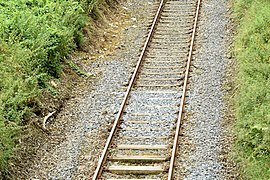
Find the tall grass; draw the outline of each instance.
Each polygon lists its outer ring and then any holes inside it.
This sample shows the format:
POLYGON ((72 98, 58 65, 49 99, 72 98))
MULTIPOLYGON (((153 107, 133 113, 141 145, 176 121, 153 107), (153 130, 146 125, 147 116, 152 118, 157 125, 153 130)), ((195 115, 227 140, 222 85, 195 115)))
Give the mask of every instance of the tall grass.
POLYGON ((270 1, 264 0, 236 0, 234 6, 234 12, 240 24, 235 44, 235 51, 239 66, 238 78, 239 88, 238 94, 236 100, 236 116, 237 120, 235 128, 235 131, 237 138, 235 145, 235 157, 243 167, 244 175, 249 179, 270 179, 270 1))
POLYGON ((86 25, 87 15, 97 8, 103 0, 70 0, 66 1, 62 0, 18 0, 14 1, 8 0, 1 0, 0 3, 0 172, 4 172, 7 166, 7 162, 20 136, 21 129, 27 124, 27 120, 30 116, 33 108, 40 105, 38 100, 42 91, 49 86, 47 82, 51 78, 57 78, 61 72, 64 59, 70 52, 83 42, 82 28, 86 25))

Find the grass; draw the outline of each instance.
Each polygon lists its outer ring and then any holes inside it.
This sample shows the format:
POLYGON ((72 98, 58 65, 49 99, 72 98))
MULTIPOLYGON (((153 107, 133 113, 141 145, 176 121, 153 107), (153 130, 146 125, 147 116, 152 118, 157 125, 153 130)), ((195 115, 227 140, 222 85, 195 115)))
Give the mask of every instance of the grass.
POLYGON ((234 156, 243 168, 244 176, 248 179, 270 179, 270 87, 270 6, 270 2, 266 0, 236 0, 234 4, 234 13, 239 25, 235 43, 235 54, 239 65, 238 80, 239 88, 235 103, 236 109, 236 123, 235 127, 236 141, 234 151, 234 156))
MULTIPOLYGON (((7 172, 8 162, 19 140, 22 129, 26 126, 34 108, 40 105, 39 99, 42 92, 46 89, 51 89, 49 80, 53 78, 58 78, 62 70, 63 63, 68 55, 75 49, 83 43, 83 29, 87 22, 89 13, 97 16, 101 4, 105 2, 109 3, 114 0, 71 0, 67 1, 59 0, 18 0, 14 1, 6 0, 1 0, 0 3, 0 94, 0 177, 7 172)), ((77 66, 71 62, 67 62, 77 71, 79 71, 77 66)))

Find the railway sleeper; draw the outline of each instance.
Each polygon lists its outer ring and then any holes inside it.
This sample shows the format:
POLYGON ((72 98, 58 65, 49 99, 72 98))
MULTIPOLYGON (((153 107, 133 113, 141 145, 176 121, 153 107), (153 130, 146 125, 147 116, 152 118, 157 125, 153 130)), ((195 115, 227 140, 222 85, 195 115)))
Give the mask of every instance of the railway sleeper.
MULTIPOLYGON (((170 11, 172 12, 165 12, 161 15, 164 16, 169 16, 175 18, 175 17, 183 19, 183 18, 186 19, 193 19, 195 14, 195 12, 193 13, 184 13, 180 11, 172 11, 174 12, 170 11)), ((174 22, 174 23, 178 23, 176 22, 174 22)), ((163 23, 162 20, 161 22, 163 23)), ((173 24, 173 20, 172 22, 173 24)))
MULTIPOLYGON (((160 42, 169 41, 176 42, 180 42, 184 40, 190 40, 190 37, 191 29, 187 28, 183 29, 169 29, 171 30, 166 29, 168 25, 164 28, 162 28, 157 29, 157 30, 152 39, 151 42, 153 42, 153 40, 165 40, 160 42), (172 36, 173 34, 173 38, 172 36)), ((179 45, 183 46, 182 44, 179 45)))
POLYGON ((150 139, 165 140, 171 138, 168 136, 122 136, 121 139, 132 139, 138 141, 138 140, 142 140, 149 139, 150 141, 150 139))
POLYGON ((187 51, 188 53, 188 47, 178 47, 174 44, 179 44, 176 42, 167 44, 162 42, 156 42, 153 46, 149 46, 152 50, 159 51, 176 51, 176 52, 181 50, 182 51, 187 51), (169 46, 173 45, 172 46, 172 47, 169 46))
POLYGON ((182 80, 184 79, 184 75, 178 74, 170 74, 172 75, 165 77, 167 76, 163 76, 167 74, 156 74, 151 76, 150 74, 144 74, 146 75, 141 74, 143 75, 137 79, 154 79, 159 80, 159 79, 163 80, 167 79, 165 80, 182 80))
MULTIPOLYGON (((164 131, 169 129, 166 127, 160 128, 162 127, 143 127, 145 128, 140 128, 141 131, 147 132, 160 131, 164 131)), ((130 132, 138 130, 138 128, 132 127, 126 127, 121 129, 124 131, 132 131, 130 132)), ((172 127, 170 130, 173 129, 172 127)))
POLYGON ((177 78, 139 78, 140 81, 176 81, 183 80, 179 77, 175 77, 177 78))
POLYGON ((183 15, 189 15, 190 14, 195 15, 195 13, 190 13, 193 11, 194 12, 197 10, 194 8, 190 8, 188 12, 186 9, 179 9, 181 8, 177 9, 170 9, 166 8, 162 11, 168 13, 179 13, 180 12, 185 14, 183 15))
POLYGON ((115 147, 118 149, 125 150, 167 150, 169 147, 169 145, 135 145, 123 144, 119 144, 115 147))
POLYGON ((123 166, 111 165, 104 170, 106 170, 113 173, 118 174, 146 174, 144 175, 153 174, 158 174, 166 171, 167 170, 163 167, 161 166, 123 166))
POLYGON ((152 124, 150 125, 155 124, 160 124, 165 122, 161 120, 152 122, 151 121, 147 121, 133 120, 124 120, 121 122, 131 124, 152 124))
POLYGON ((187 37, 187 35, 191 35, 192 31, 193 30, 178 30, 180 31, 174 30, 168 30, 159 28, 161 29, 157 30, 157 31, 154 37, 156 38, 154 39, 165 39, 169 41, 177 40, 178 39, 169 38, 170 36, 170 34, 175 37, 186 35, 187 37))
POLYGON ((136 84, 135 87, 179 87, 183 85, 185 83, 181 82, 180 83, 174 84, 136 84))
MULTIPOLYGON (((122 179, 106 179, 109 180, 142 180, 142 179, 124 179, 120 178, 122 179)), ((143 180, 159 180, 161 179, 146 179, 144 177, 143 180)))
MULTIPOLYGON (((167 24, 171 21, 178 21, 177 18, 175 18, 167 19, 167 17, 163 17, 163 19, 164 23, 157 26, 157 30, 156 30, 155 34, 157 34, 161 31, 165 31, 168 32, 180 34, 185 34, 185 32, 192 30, 192 22, 185 23, 185 22, 181 21, 177 22, 182 24, 179 24, 177 28, 169 28, 168 30, 168 26, 170 27, 174 25, 175 24, 167 24)), ((173 36, 169 37, 172 38, 177 37, 172 34, 171 35, 173 36)), ((171 34, 167 34, 165 35, 169 35, 171 34)))
POLYGON ((184 66, 183 65, 175 66, 155 66, 143 65, 143 68, 150 69, 170 69, 183 68, 184 66))
MULTIPOLYGON (((163 50, 153 49, 155 48, 151 49, 152 50, 148 52, 148 55, 152 55, 157 56, 161 54, 171 56, 169 55, 173 55, 176 54, 180 56, 185 54, 188 52, 184 50, 182 50, 180 51, 179 49, 174 51, 169 51, 163 50)), ((156 43, 158 43, 157 41, 156 43)))
MULTIPOLYGON (((170 37, 169 34, 165 34, 165 35, 169 35, 167 36, 163 37, 165 36, 161 35, 161 32, 164 32, 162 33, 169 31, 165 29, 159 29, 159 34, 158 32, 156 33, 155 33, 154 37, 151 42, 152 42, 152 43, 157 41, 158 40, 164 40, 172 42, 179 42, 179 37, 175 36, 171 37, 171 35, 170 37)), ((186 30, 182 31, 184 33, 188 32, 192 29, 187 28, 186 30)), ((178 30, 177 32, 182 32, 180 31, 182 30, 178 30)), ((168 28, 167 25, 166 28, 168 28)), ((188 40, 190 40, 189 38, 188 40)))
POLYGON ((141 72, 141 74, 146 75, 180 75, 184 73, 180 72, 141 72))
MULTIPOLYGON (((174 122, 174 118, 166 119, 168 120, 161 118, 163 119, 153 119, 152 121, 151 117, 149 120, 144 118, 136 119, 136 117, 132 118, 132 117, 129 119, 135 119, 137 120, 132 120, 122 121, 120 122, 124 123, 122 127, 124 127, 124 125, 131 125, 135 126, 144 124, 147 125, 160 125, 160 122, 162 126, 164 123, 164 125, 169 123, 170 122, 174 122)), ((172 109, 168 109, 173 113, 179 109, 178 106, 177 108, 172 109)), ((131 111, 130 113, 132 113, 131 111)), ((150 111, 149 113, 151 113, 150 111)))
MULTIPOLYGON (((172 16, 169 18, 166 17, 166 15, 163 15, 163 19, 160 20, 160 24, 157 25, 157 27, 168 26, 168 24, 171 24, 172 27, 173 25, 181 22, 182 24, 182 26, 190 26, 190 24, 194 23, 194 17, 186 17, 184 20, 183 17, 179 16, 172 16)), ((175 30, 173 29, 177 30, 175 29, 179 28, 181 27, 176 27, 172 28, 171 26, 171 30, 175 30)))
POLYGON ((121 127, 125 128, 123 127, 130 128, 128 127, 136 128, 147 129, 152 128, 153 130, 151 131, 155 131, 154 130, 159 128, 160 131, 163 128, 160 126, 165 126, 169 128, 170 127, 174 127, 174 125, 170 124, 174 122, 174 120, 170 120, 168 121, 159 121, 159 123, 157 122, 147 121, 146 120, 144 124, 142 121, 138 123, 130 122, 131 121, 122 122, 123 124, 121 127), (156 127, 153 127, 154 126, 156 127))
MULTIPOLYGON (((174 55, 166 56, 161 55, 159 56, 152 56, 148 55, 147 58, 148 59, 156 59, 151 61, 157 61, 155 62, 162 61, 167 62, 167 61, 164 61, 165 58, 170 59, 178 59, 187 58, 187 55, 189 54, 183 54, 185 55, 180 56, 182 55, 178 56, 177 55, 173 56, 174 55), (157 60, 160 59, 162 60, 157 60)), ((169 60, 168 63, 169 62, 170 62, 169 60)))
POLYGON ((172 5, 172 7, 181 6, 188 6, 188 5, 192 6, 196 5, 194 3, 194 1, 184 1, 184 2, 177 0, 170 0, 172 1, 168 1, 166 5, 169 6, 167 5, 172 5))
POLYGON ((181 55, 183 56, 166 56, 168 57, 164 56, 146 56, 145 59, 144 64, 148 64, 147 65, 151 63, 170 64, 170 63, 173 64, 178 63, 176 64, 181 64, 183 67, 182 62, 183 64, 186 58, 187 58, 185 54, 181 55))
POLYGON ((169 156, 165 156, 149 155, 117 155, 115 156, 107 158, 111 161, 115 161, 128 162, 162 162, 167 161, 171 158, 169 156))
POLYGON ((149 59, 148 61, 145 61, 145 65, 151 66, 150 65, 152 66, 155 65, 161 66, 162 65, 166 66, 164 65, 169 65, 174 66, 172 65, 176 66, 175 65, 182 67, 184 67, 183 64, 184 63, 178 60, 176 61, 154 61, 149 59))

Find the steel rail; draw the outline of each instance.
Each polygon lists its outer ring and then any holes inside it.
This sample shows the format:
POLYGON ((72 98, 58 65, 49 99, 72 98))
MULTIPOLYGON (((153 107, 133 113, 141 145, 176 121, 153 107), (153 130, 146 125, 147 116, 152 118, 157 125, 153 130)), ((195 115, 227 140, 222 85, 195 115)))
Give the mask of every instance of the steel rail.
POLYGON ((192 35, 191 43, 189 53, 186 70, 182 96, 181 101, 178 119, 177 122, 176 130, 173 147, 170 163, 168 178, 168 180, 172 180, 173 176, 174 165, 175 163, 175 158, 177 154, 177 150, 178 146, 179 136, 181 124, 183 117, 184 110, 186 97, 188 82, 189 75, 191 64, 193 49, 193 47, 195 39, 197 25, 199 13, 200 8, 201 0, 198 0, 197 8, 195 18, 193 30, 192 35))
POLYGON ((114 122, 108 138, 107 140, 101 156, 98 163, 96 170, 92 179, 95 180, 97 180, 100 175, 102 171, 104 162, 105 162, 107 153, 112 141, 114 135, 123 113, 125 107, 132 88, 134 84, 136 78, 138 74, 143 59, 144 59, 147 48, 148 47, 152 37, 157 23, 163 8, 166 0, 161 0, 156 14, 146 40, 142 50, 138 61, 134 72, 132 76, 131 80, 127 89, 124 99, 121 104, 120 109, 114 122))

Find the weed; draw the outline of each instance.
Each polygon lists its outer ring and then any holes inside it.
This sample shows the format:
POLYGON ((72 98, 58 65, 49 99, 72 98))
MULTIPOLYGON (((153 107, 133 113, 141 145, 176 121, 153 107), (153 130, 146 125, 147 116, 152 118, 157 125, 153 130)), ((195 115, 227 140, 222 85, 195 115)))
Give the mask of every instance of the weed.
POLYGON ((82 76, 89 77, 92 75, 83 70, 76 64, 72 61, 67 61, 67 63, 71 69, 73 69, 77 74, 82 76))

